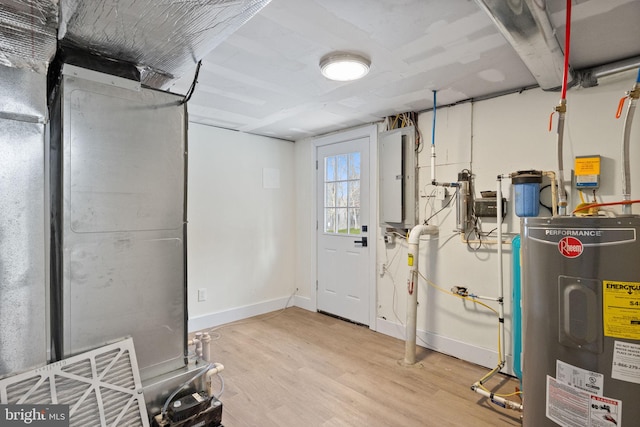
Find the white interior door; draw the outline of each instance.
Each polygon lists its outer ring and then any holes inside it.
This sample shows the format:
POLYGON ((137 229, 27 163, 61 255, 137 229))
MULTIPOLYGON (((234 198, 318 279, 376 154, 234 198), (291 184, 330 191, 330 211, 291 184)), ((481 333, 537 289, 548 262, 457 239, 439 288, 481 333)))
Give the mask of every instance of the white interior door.
POLYGON ((317 194, 318 217, 317 238, 318 273, 317 302, 318 310, 339 316, 369 326, 370 318, 370 288, 369 283, 370 261, 368 239, 370 234, 375 238, 375 233, 370 233, 369 191, 369 138, 365 137, 318 147, 317 194))

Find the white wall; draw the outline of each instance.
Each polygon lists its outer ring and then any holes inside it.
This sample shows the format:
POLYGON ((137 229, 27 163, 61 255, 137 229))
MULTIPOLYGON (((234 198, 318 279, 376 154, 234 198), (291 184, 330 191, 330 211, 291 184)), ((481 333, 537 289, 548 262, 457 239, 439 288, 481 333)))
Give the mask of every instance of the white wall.
POLYGON ((313 245, 316 221, 314 208, 315 204, 314 200, 316 188, 314 179, 315 173, 314 147, 310 138, 295 143, 295 181, 296 227, 297 231, 296 240, 296 253, 294 265, 295 273, 295 282, 298 289, 295 305, 312 311, 316 311, 315 288, 315 267, 316 263, 313 245))
MULTIPOLYGON (((192 124, 189 131, 188 276, 189 330, 195 330, 282 308, 291 294, 297 289, 295 304, 315 311, 315 262, 312 244, 315 222, 312 206, 315 198, 313 148, 310 138, 293 143, 192 124), (198 288, 207 289, 208 301, 197 302, 198 288), (276 170, 279 174, 279 188, 265 188, 265 171, 268 186, 275 186, 276 170)), ((460 170, 468 167, 475 174, 476 196, 483 190, 495 190, 496 175, 523 169, 556 170, 556 134, 547 130, 549 115, 558 101, 559 94, 536 89, 479 102, 438 109, 436 136, 438 181, 455 181, 460 170)), ((635 71, 601 79, 600 87, 586 89, 571 89, 568 94, 567 125, 565 131, 565 171, 568 182, 575 155, 601 154, 603 168, 599 201, 619 201, 621 190, 621 141, 623 120, 614 117, 618 101, 631 86, 635 78, 635 71)), ((418 343, 491 368, 496 362, 497 330, 495 317, 474 305, 441 293, 421 281, 419 285, 418 343)), ((455 207, 446 207, 429 222, 440 226, 440 235, 434 240, 425 239, 421 244, 420 269, 431 281, 445 289, 459 284, 480 295, 496 295, 498 270, 495 247, 485 246, 474 252, 455 233, 455 207)), ((378 228, 378 272, 385 264, 385 274, 377 277, 377 321, 371 328, 403 339, 406 299, 406 245, 399 239, 395 245, 385 246, 378 228)), ((419 120, 425 146, 419 157, 420 222, 444 206, 444 202, 430 198, 430 143, 432 114, 422 113, 419 120)), ((636 119, 632 142, 632 197, 637 199, 640 189, 640 154, 636 147, 640 137, 640 119, 636 119)), ((507 179, 504 188, 509 205, 503 233, 519 232, 519 220, 513 213, 513 200, 507 179)), ((511 250, 505 246, 504 271, 506 282, 505 296, 510 296, 511 250)), ((506 299, 507 354, 511 354, 511 303, 506 299)), ((483 231, 495 228, 495 219, 488 218, 483 221, 483 231)), ((571 207, 579 200, 574 190, 571 207)))
POLYGON ((295 257, 296 230, 294 168, 294 143, 190 123, 189 128, 188 179, 188 204, 187 208, 188 226, 188 292, 189 330, 192 331, 283 308, 295 289, 293 261, 295 257), (207 302, 197 302, 197 289, 207 290, 207 302))
MULTIPOLYGON (((496 175, 525 169, 556 170, 556 132, 548 132, 548 120, 561 94, 534 89, 493 99, 445 108, 437 110, 436 143, 437 157, 436 178, 440 181, 456 181, 458 172, 464 168, 472 169, 475 176, 476 197, 483 190, 496 190, 496 175)), ((621 148, 623 119, 615 120, 617 102, 633 84, 636 74, 632 71, 603 79, 595 89, 569 89, 564 157, 565 181, 570 183, 574 156, 597 154, 602 156, 602 171, 599 201, 616 201, 621 199, 621 148)), ((494 367, 497 360, 497 318, 481 308, 439 292, 421 281, 419 286, 418 343, 488 367, 494 367)), ((440 226, 440 235, 431 241, 427 238, 421 243, 420 268, 431 281, 445 289, 457 285, 467 287, 478 295, 497 296, 498 265, 495 246, 484 246, 476 251, 470 249, 453 230, 455 226, 455 206, 451 204, 429 222, 440 226)), ((385 274, 377 278, 378 318, 374 329, 400 338, 404 337, 407 274, 406 245, 399 239, 395 245, 386 246, 379 235, 378 272, 385 263, 385 274)), ((430 184, 430 152, 432 112, 420 114, 419 121, 425 145, 419 157, 420 222, 441 208, 445 203, 428 197, 433 188, 430 184)), ((296 142, 296 166, 298 225, 304 228, 300 233, 308 233, 308 211, 303 208, 312 202, 313 174, 311 164, 310 144, 308 140, 296 142)), ((298 266, 296 280, 302 296, 315 291, 307 263, 316 261, 306 258, 311 252, 307 238, 297 240, 298 266)), ((505 246, 504 261, 507 354, 511 354, 511 285, 511 249, 505 246)), ((633 199, 640 195, 640 153, 637 147, 640 136, 640 118, 636 117, 631 150, 633 199)), ((503 233, 519 233, 519 220, 513 212, 513 201, 509 181, 505 180, 504 189, 508 202, 508 213, 503 229, 503 233)), ((496 226, 495 218, 485 218, 481 229, 488 232, 496 226)), ((579 199, 573 190, 570 207, 575 207, 579 199)), ((549 215, 541 207, 541 216, 549 215)), ((636 204, 634 213, 640 212, 636 204)))

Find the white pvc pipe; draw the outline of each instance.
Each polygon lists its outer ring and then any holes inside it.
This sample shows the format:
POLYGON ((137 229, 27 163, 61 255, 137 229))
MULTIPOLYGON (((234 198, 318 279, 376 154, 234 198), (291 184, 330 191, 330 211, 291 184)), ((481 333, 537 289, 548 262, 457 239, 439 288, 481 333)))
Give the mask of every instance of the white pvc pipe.
POLYGON ((189 346, 195 346, 194 350, 195 354, 198 359, 202 359, 203 355, 202 338, 201 340, 202 334, 201 332, 196 332, 195 335, 194 339, 188 341, 187 344, 189 346))
MULTIPOLYGON (((497 236, 498 244, 497 248, 498 266, 499 271, 498 274, 499 279, 498 294, 499 320, 499 331, 501 343, 501 356, 498 364, 503 367, 505 358, 504 353, 505 341, 504 318, 504 285, 503 264, 502 231, 503 218, 502 209, 502 202, 497 202, 497 236)), ((502 201, 502 176, 499 175, 497 179, 497 192, 496 196, 498 201, 502 201)))
POLYGON ((211 341, 212 341, 210 336, 209 333, 205 332, 202 335, 201 339, 202 347, 202 359, 205 361, 209 362, 210 360, 210 345, 211 341))
POLYGON ((406 329, 405 354, 404 363, 408 365, 412 365, 416 363, 416 345, 418 290, 418 274, 419 244, 420 236, 427 234, 432 235, 437 234, 439 230, 437 226, 420 224, 414 227, 409 234, 408 243, 408 258, 409 272, 408 287, 407 306, 406 329))
POLYGON ((224 370, 224 366, 220 363, 212 363, 213 367, 207 371, 206 376, 207 392, 209 396, 214 396, 213 388, 212 383, 213 383, 212 378, 215 374, 216 375, 224 370))
POLYGON ((435 140, 436 114, 437 108, 436 93, 437 93, 434 89, 433 94, 433 109, 432 132, 431 155, 431 180, 432 184, 436 184, 436 174, 435 170, 436 166, 436 159, 435 140))
POLYGON ((435 146, 433 143, 431 146, 431 182, 434 183, 436 182, 436 175, 435 171, 436 165, 436 155, 435 146))

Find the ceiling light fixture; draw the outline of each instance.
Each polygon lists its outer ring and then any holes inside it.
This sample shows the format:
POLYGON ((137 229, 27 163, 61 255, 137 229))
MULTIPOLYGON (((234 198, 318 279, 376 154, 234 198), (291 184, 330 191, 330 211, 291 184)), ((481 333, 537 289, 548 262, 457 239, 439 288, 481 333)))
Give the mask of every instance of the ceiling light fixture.
POLYGON ((360 55, 348 53, 332 53, 323 57, 320 62, 321 73, 328 79, 338 81, 350 81, 359 79, 365 76, 369 72, 371 61, 360 55))

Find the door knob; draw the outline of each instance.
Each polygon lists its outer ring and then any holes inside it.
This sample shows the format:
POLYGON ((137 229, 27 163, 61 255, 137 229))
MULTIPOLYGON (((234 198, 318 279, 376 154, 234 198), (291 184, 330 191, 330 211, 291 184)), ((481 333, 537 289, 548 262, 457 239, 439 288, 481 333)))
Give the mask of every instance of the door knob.
POLYGON ((362 240, 357 240, 353 242, 356 244, 361 244, 363 248, 364 247, 367 247, 367 237, 362 237, 362 240))

